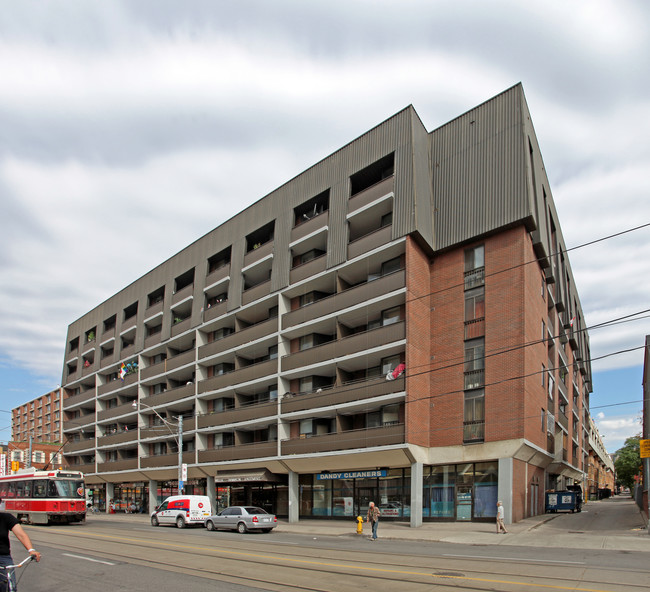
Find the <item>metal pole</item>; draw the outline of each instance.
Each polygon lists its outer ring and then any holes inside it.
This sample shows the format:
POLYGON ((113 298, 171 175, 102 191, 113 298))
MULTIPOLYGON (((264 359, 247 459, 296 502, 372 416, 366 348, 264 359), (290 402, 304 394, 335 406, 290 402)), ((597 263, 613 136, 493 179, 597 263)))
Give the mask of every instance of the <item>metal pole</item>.
POLYGON ((182 474, 183 452, 183 418, 181 414, 178 418, 178 494, 181 495, 183 487, 182 474))
POLYGON ((30 433, 29 437, 29 441, 28 458, 26 464, 26 468, 30 468, 32 465, 32 450, 33 438, 33 434, 30 433))

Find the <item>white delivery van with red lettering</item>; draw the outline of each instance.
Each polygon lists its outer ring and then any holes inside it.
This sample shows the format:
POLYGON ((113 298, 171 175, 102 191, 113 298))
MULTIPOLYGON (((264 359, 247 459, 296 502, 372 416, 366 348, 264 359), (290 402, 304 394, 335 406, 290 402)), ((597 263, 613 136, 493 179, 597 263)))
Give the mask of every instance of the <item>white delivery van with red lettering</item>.
POLYGON ((190 525, 198 525, 203 526, 206 518, 211 515, 211 504, 210 500, 207 496, 191 495, 181 495, 179 496, 171 496, 165 499, 161 505, 157 507, 155 511, 151 513, 151 522, 152 526, 158 526, 162 524, 174 524, 179 528, 183 528, 190 525))

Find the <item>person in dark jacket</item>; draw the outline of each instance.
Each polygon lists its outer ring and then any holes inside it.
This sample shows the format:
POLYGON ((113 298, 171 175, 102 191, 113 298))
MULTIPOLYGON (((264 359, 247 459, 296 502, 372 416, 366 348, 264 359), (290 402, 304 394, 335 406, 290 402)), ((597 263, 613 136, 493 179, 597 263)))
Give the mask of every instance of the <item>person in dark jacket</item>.
MULTIPOLYGON (((36 561, 40 561, 42 555, 33 548, 30 538, 16 518, 12 514, 5 512, 0 512, 0 565, 4 566, 14 564, 11 554, 10 547, 9 532, 12 532, 25 548, 29 554, 35 557, 36 561)), ((7 576, 5 570, 0 570, 0 587, 5 585, 7 576)), ((16 586, 15 576, 13 572, 10 574, 15 590, 16 586)))

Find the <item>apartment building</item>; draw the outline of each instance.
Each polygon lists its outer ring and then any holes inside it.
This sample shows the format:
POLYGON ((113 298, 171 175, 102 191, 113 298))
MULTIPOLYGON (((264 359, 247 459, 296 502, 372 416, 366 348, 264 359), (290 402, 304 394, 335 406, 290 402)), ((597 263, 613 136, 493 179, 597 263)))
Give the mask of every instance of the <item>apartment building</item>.
POLYGON ((63 390, 58 388, 19 406, 12 409, 12 440, 16 442, 22 441, 27 442, 31 439, 33 443, 61 443, 63 435, 63 425, 61 419, 63 390))
POLYGON ((544 511, 544 491, 584 479, 588 433, 588 399, 591 388, 588 337, 555 206, 521 84, 515 86, 429 133, 411 105, 333 153, 221 225, 69 325, 63 373, 66 457, 71 466, 84 472, 99 506, 111 499, 151 506, 179 489, 211 495, 217 506, 253 502, 293 521, 308 518, 353 517, 363 513, 371 500, 379 504, 384 518, 408 521, 416 527, 424 520, 494 520, 497 498, 504 502, 510 522, 544 511))
POLYGON ((604 491, 615 492, 615 470, 614 463, 607 451, 601 436, 595 423, 591 417, 589 417, 589 444, 587 452, 588 456, 585 472, 586 485, 583 489, 585 495, 585 499, 600 499, 604 491))

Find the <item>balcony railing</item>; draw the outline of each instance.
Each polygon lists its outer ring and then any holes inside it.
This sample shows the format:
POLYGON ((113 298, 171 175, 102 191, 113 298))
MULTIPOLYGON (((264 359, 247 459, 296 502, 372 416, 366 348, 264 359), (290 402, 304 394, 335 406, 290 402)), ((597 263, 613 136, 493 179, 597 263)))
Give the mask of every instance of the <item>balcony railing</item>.
POLYGON ((351 213, 361 208, 394 191, 394 176, 391 176, 367 188, 350 198, 348 204, 348 212, 351 213))
POLYGON ((396 341, 405 339, 405 323, 403 322, 396 323, 349 336, 339 340, 333 341, 305 350, 282 357, 282 368, 283 372, 324 361, 359 353, 369 349, 379 347, 396 341))
POLYGON ((245 305, 249 304, 269 294, 270 294, 271 282, 270 280, 267 280, 245 290, 242 295, 242 304, 245 305))
POLYGON ((198 355, 199 359, 238 347, 244 344, 267 336, 277 331, 278 321, 276 317, 274 317, 248 327, 202 346, 199 349, 198 355))
POLYGON ((97 417, 98 421, 106 420, 124 415, 136 413, 131 403, 126 403, 115 407, 98 411, 97 417))
POLYGON ((277 456, 278 452, 278 441, 265 441, 261 442, 248 443, 208 450, 198 451, 198 463, 211 462, 218 462, 234 460, 243 460, 277 456))
POLYGON ((101 395, 106 394, 110 392, 118 390, 125 387, 137 383, 137 373, 133 373, 125 376, 124 380, 120 379, 114 379, 109 382, 98 387, 98 394, 101 395))
MULTIPOLYGON (((140 466, 143 468, 150 468, 174 466, 177 467, 179 457, 178 453, 170 453, 172 454, 167 454, 147 456, 140 459, 140 466)), ((182 455, 182 463, 195 464, 195 451, 184 451, 182 455)))
POLYGON ((484 285, 485 273, 484 267, 464 272, 464 286, 465 290, 466 290, 484 285))
POLYGON ((483 442, 485 434, 485 424, 484 420, 479 420, 475 421, 470 421, 464 422, 463 429, 463 442, 466 443, 483 442))
POLYGON ((274 244, 274 240, 270 240, 265 243, 261 245, 256 249, 252 249, 246 253, 244 257, 243 268, 245 268, 254 263, 260 260, 273 253, 274 244))
POLYGON ((345 431, 302 438, 295 438, 281 441, 281 450, 283 456, 295 454, 307 454, 340 450, 344 450, 401 444, 405 441, 404 423, 395 425, 345 431))
POLYGON ((73 408, 78 405, 87 401, 89 401, 95 398, 95 390, 96 389, 92 388, 63 400, 63 408, 66 410, 73 408))
POLYGON ((329 219, 329 210, 317 215, 312 218, 297 225, 291 231, 290 242, 293 243, 328 225, 329 219))
POLYGON ((90 438, 74 442, 66 442, 63 449, 64 454, 69 453, 78 452, 80 451, 94 449, 95 445, 95 438, 90 438))
POLYGON ((176 292, 172 296, 172 305, 176 304, 189 297, 193 295, 194 289, 194 285, 193 283, 184 287, 176 292))
POLYGON ((129 442, 137 442, 137 429, 127 431, 122 431, 107 435, 99 437, 97 441, 97 446, 99 447, 111 445, 121 444, 129 442))
POLYGON ((347 308, 367 301, 381 294, 385 294, 405 287, 405 272, 401 270, 381 277, 373 281, 363 283, 338 293, 329 296, 283 315, 282 320, 282 328, 286 329, 313 319, 328 315, 347 308))
POLYGON ((465 321, 465 334, 464 339, 468 340, 485 336, 485 318, 472 319, 474 320, 465 321))
POLYGON ((102 462, 98 463, 97 470, 99 473, 108 472, 113 472, 129 470, 133 470, 138 468, 138 458, 131 458, 122 460, 102 462))
POLYGON ((234 423, 259 419, 266 417, 278 415, 278 402, 275 400, 256 404, 248 405, 231 409, 225 411, 212 413, 206 415, 202 415, 197 418, 198 428, 213 427, 234 423))
POLYGON ((392 225, 388 225, 361 237, 354 241, 349 243, 348 248, 348 261, 355 258, 374 249, 389 243, 392 238, 392 225))
POLYGON ((305 263, 296 266, 290 270, 290 283, 293 284, 310 277, 325 271, 327 263, 327 258, 325 254, 320 256, 305 263))
POLYGON ((245 382, 266 376, 277 372, 277 359, 272 359, 267 361, 252 365, 227 373, 209 378, 198 383, 198 390, 199 394, 219 389, 236 384, 245 382))
POLYGON ((484 369, 479 369, 475 370, 469 371, 464 372, 464 389, 470 389, 479 388, 484 385, 484 369))
POLYGON ((383 377, 361 382, 349 383, 312 393, 285 395, 281 401, 281 410, 283 414, 298 411, 342 404, 404 391, 405 387, 405 379, 403 375, 394 380, 388 381, 383 377))

